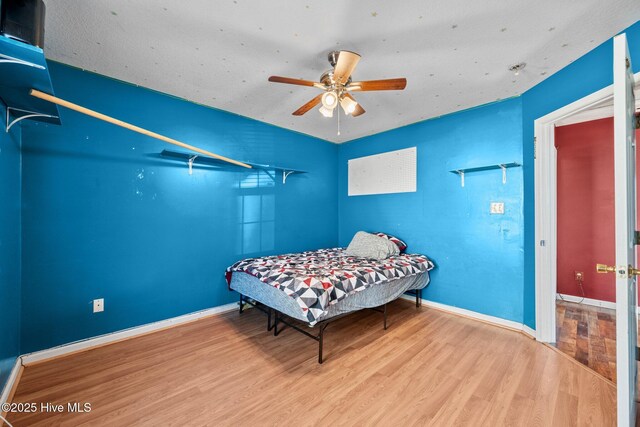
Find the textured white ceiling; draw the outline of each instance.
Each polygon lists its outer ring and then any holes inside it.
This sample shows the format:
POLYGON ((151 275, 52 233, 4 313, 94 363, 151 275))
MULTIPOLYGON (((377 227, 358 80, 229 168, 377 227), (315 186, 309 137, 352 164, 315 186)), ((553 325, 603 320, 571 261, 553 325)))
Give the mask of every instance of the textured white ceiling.
POLYGON ((296 0, 267 1, 233 0, 109 0, 48 0, 47 5, 45 52, 48 58, 210 106, 332 141, 342 142, 522 93, 639 19, 639 0, 431 0, 394 1, 296 0), (407 77, 408 83, 404 91, 354 93, 367 112, 358 118, 341 116, 341 136, 336 136, 336 119, 323 118, 315 108, 300 118, 290 114, 318 93, 318 89, 266 82, 270 74, 314 80, 330 68, 326 53, 337 48, 359 52, 363 56, 353 76, 355 80, 407 77), (524 61, 528 64, 518 77, 507 70, 510 65, 524 61))

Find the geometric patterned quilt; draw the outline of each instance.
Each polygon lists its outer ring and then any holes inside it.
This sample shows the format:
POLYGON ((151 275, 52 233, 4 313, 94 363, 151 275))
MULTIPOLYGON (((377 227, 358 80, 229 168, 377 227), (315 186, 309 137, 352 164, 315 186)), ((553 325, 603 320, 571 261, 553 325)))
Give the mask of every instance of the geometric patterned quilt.
POLYGON ((417 254, 402 254, 382 260, 354 257, 345 254, 345 248, 333 248, 299 253, 245 259, 237 262, 227 269, 228 274, 235 271, 250 274, 265 283, 281 290, 296 300, 305 314, 311 327, 328 310, 329 306, 345 298, 349 295, 363 290, 369 287, 400 278, 416 275, 433 269, 434 265, 426 256, 417 254))

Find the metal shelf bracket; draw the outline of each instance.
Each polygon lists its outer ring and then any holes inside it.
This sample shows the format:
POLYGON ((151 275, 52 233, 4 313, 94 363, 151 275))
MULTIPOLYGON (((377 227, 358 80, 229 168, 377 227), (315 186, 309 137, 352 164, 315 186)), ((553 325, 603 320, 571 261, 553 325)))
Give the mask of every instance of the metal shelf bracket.
POLYGON ((193 173, 193 164, 195 160, 198 156, 199 155, 195 155, 191 157, 190 157, 188 161, 189 173, 189 175, 192 175, 193 173))
POLYGON ((291 170, 292 171, 283 170, 283 184, 286 184, 286 181, 287 177, 293 173, 295 173, 295 171, 291 170))
POLYGON ((12 126, 17 123, 25 119, 37 117, 48 118, 60 118, 57 116, 50 115, 11 107, 6 107, 6 132, 8 133, 12 126), (15 119, 11 120, 12 111, 13 112, 23 113, 17 116, 14 113, 15 119))
POLYGON ((458 171, 459 175, 460 175, 461 183, 461 187, 464 187, 465 185, 465 172, 461 170, 462 171, 458 171))
POLYGON ((6 55, 2 54, 0 54, 0 63, 5 63, 10 64, 21 65, 35 68, 43 70, 46 68, 44 66, 36 64, 6 55))

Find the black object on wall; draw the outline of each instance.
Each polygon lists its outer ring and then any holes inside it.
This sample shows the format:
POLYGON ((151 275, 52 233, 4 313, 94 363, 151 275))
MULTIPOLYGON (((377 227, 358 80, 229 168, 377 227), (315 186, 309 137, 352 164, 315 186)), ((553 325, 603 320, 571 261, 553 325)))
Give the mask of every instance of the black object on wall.
POLYGON ((45 6, 43 0, 0 0, 0 34, 16 40, 43 48, 44 44, 44 36, 45 6))

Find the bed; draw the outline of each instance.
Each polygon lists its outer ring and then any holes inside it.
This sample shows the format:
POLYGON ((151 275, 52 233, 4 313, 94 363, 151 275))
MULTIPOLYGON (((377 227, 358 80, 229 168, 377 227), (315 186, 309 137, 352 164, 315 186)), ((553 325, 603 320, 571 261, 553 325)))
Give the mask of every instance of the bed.
POLYGON ((267 313, 267 329, 277 336, 284 327, 290 327, 318 341, 318 362, 323 363, 323 347, 324 331, 330 322, 351 313, 364 309, 372 309, 383 313, 384 329, 388 328, 386 304, 411 291, 416 297, 416 306, 420 306, 422 291, 429 283, 429 272, 435 265, 424 255, 403 253, 381 260, 357 257, 347 254, 346 248, 333 248, 300 253, 245 259, 237 262, 227 269, 227 280, 230 290, 240 293, 240 314, 247 303, 267 313))

